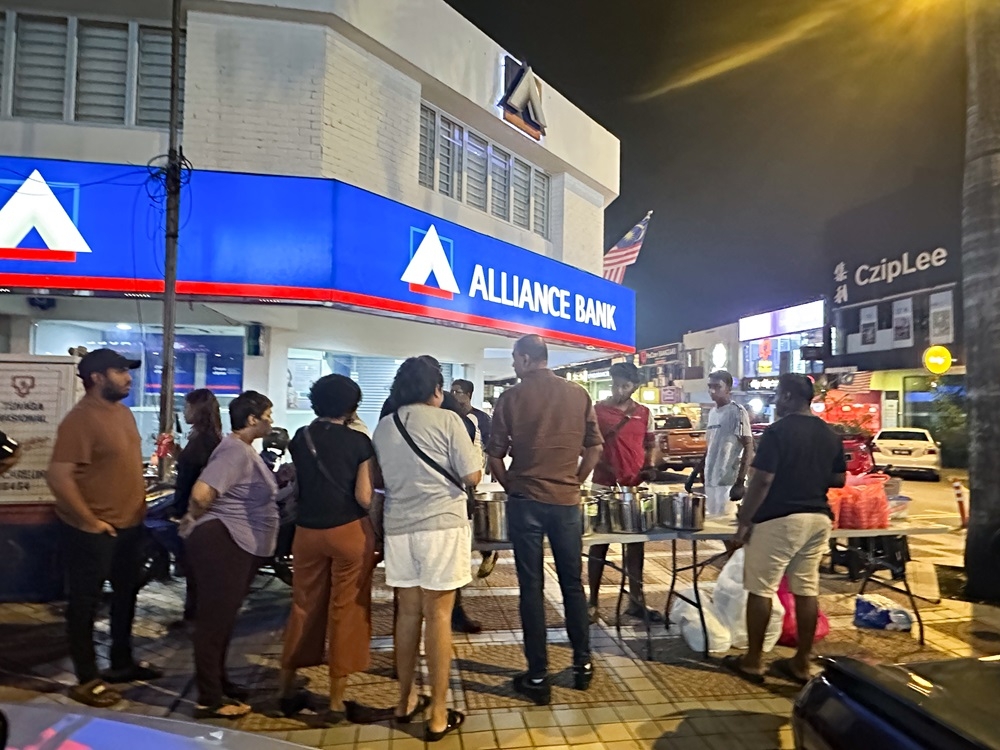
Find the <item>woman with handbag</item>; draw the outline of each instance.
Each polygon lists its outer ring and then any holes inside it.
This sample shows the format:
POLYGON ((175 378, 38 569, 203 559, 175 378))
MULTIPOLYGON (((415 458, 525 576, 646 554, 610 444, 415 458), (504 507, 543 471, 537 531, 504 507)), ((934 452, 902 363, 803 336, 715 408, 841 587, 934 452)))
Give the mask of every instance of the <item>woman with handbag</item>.
POLYGON ((372 709, 344 699, 349 675, 366 670, 370 663, 372 571, 376 563, 374 530, 369 515, 374 493, 374 477, 377 471, 371 439, 350 426, 362 398, 360 387, 351 379, 337 374, 322 377, 314 383, 309 393, 316 420, 298 431, 289 445, 298 483, 298 510, 293 548, 294 570, 292 608, 286 628, 280 680, 281 710, 287 717, 298 713, 309 705, 309 693, 295 689, 296 670, 327 663, 330 679, 327 723, 338 723, 343 719, 362 724, 376 719, 372 709))
POLYGON ((382 472, 385 489, 383 524, 387 585, 397 588, 399 607, 395 635, 396 663, 401 692, 394 716, 399 723, 407 723, 430 707, 424 738, 435 742, 464 723, 464 715, 446 706, 451 660, 451 616, 457 590, 471 581, 471 530, 469 526, 466 487, 476 485, 482 477, 482 463, 459 415, 440 408, 443 397, 442 371, 421 357, 407 359, 398 370, 389 396, 397 410, 380 421, 372 439, 382 472), (422 624, 426 622, 425 643, 431 687, 430 700, 414 691, 422 624))

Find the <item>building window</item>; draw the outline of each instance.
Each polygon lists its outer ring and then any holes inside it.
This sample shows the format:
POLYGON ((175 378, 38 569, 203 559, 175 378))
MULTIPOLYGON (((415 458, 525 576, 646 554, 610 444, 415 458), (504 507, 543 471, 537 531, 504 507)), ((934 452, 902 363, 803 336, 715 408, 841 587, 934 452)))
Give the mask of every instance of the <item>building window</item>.
POLYGON ((129 31, 127 24, 112 24, 81 22, 78 27, 77 39, 76 92, 75 118, 79 121, 90 121, 112 123, 123 123, 126 117, 127 105, 127 92, 129 31))
POLYGON ((419 160, 418 180, 420 185, 460 201, 523 229, 532 230, 546 239, 549 235, 550 176, 425 104, 421 104, 420 117, 419 160))
POLYGON ((68 42, 68 25, 66 19, 41 17, 24 16, 17 18, 15 46, 13 102, 12 109, 14 116, 21 117, 62 120, 64 116, 68 42))
MULTIPOLYGON (((171 44, 170 29, 131 22, 108 22, 52 15, 23 15, 0 9, 0 115, 8 117, 160 128, 167 128, 169 121, 171 44), (5 47, 11 40, 13 51, 5 47)), ((183 89, 184 34, 181 39, 181 84, 183 89)))

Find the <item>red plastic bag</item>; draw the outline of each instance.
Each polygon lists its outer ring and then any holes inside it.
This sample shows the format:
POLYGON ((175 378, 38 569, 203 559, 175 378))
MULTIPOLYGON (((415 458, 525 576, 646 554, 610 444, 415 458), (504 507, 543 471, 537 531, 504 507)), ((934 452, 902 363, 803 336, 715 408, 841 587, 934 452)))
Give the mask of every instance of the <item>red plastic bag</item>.
MULTIPOLYGON (((781 635, 778 641, 778 645, 792 647, 797 647, 797 626, 794 597, 789 588, 787 577, 783 577, 781 581, 777 595, 785 610, 781 635)), ((825 638, 830 632, 830 624, 826 615, 821 610, 818 615, 814 642, 818 642, 825 638)))

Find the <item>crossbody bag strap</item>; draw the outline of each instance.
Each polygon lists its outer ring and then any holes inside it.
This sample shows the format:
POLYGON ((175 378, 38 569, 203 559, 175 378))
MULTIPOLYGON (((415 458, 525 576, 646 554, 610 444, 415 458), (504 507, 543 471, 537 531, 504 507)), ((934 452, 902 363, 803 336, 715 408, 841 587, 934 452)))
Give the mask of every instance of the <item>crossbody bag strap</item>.
POLYGON ((308 451, 316 463, 319 470, 326 480, 335 486, 337 483, 320 459, 314 442, 310 432, 311 423, 305 427, 303 431, 304 435, 304 440, 308 451))
POLYGON ((414 453, 429 466, 445 477, 458 488, 464 492, 467 489, 463 483, 430 457, 416 445, 403 424, 397 412, 393 414, 394 423, 402 436, 414 453))

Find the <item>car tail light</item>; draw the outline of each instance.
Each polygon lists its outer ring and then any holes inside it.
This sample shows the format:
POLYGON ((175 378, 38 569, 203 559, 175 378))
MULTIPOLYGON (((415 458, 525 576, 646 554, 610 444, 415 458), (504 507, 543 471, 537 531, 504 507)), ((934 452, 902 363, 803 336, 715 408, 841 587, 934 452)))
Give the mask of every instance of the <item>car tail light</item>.
POLYGON ((931 449, 927 449, 927 455, 937 455, 938 452, 936 448, 929 448, 931 449))
POLYGON ((874 443, 872 443, 871 449, 872 453, 880 453, 882 452, 880 448, 874 443))

